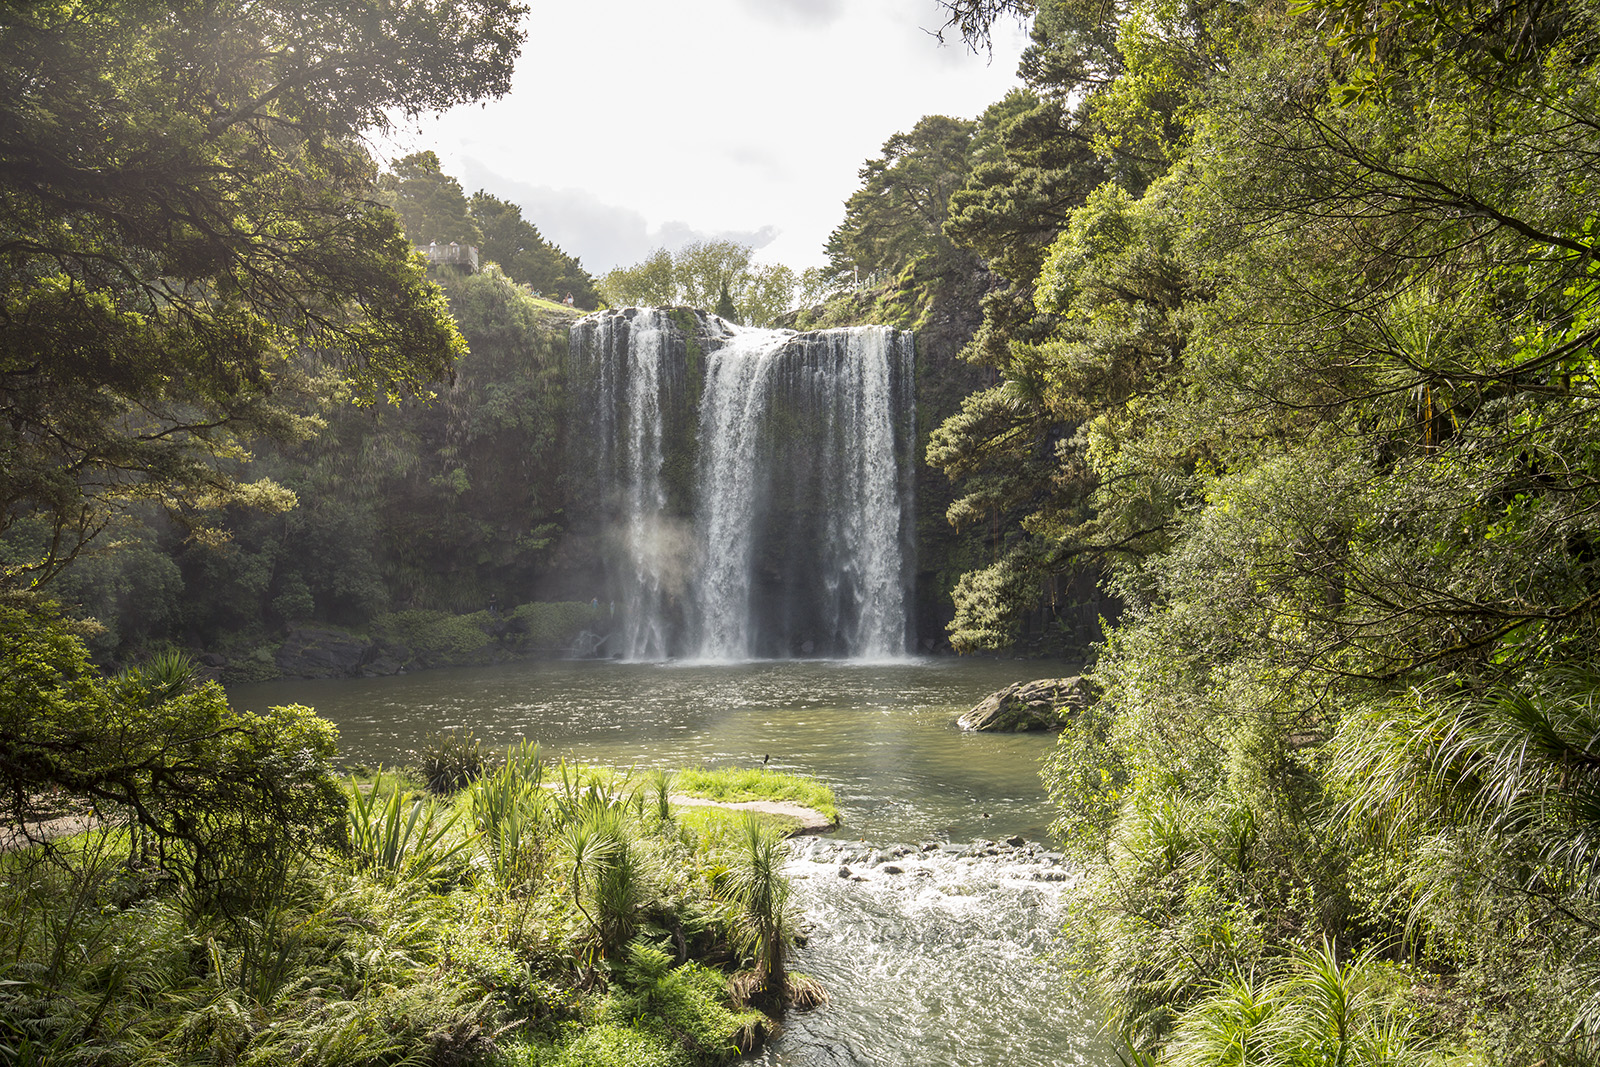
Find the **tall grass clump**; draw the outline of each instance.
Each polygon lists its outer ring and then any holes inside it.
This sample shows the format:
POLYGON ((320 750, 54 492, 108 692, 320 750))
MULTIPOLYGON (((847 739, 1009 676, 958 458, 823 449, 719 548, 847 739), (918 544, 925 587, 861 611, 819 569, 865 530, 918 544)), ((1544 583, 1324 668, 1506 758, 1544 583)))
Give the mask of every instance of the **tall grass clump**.
POLYGON ((467 786, 487 772, 490 761, 483 750, 481 741, 468 732, 462 733, 440 733, 430 737, 420 757, 419 768, 430 792, 440 795, 452 794, 467 786))
POLYGON ((383 793, 381 770, 369 789, 364 789, 352 778, 352 795, 347 815, 350 846, 358 866, 390 878, 434 879, 460 872, 471 841, 455 835, 456 817, 426 798, 413 798, 408 806, 406 793, 397 785, 383 793))
POLYGON ((1342 961, 1330 944, 1318 950, 1296 950, 1276 977, 1258 981, 1237 974, 1180 1016, 1159 1062, 1165 1067, 1372 1067, 1424 1067, 1445 1062, 1439 1049, 1419 1033, 1417 1010, 1400 995, 1406 982, 1371 950, 1342 961))
POLYGON ((497 885, 504 889, 533 890, 543 872, 550 794, 544 787, 544 768, 537 743, 522 742, 511 751, 504 765, 494 773, 475 782, 469 789, 469 807, 478 838, 497 885))

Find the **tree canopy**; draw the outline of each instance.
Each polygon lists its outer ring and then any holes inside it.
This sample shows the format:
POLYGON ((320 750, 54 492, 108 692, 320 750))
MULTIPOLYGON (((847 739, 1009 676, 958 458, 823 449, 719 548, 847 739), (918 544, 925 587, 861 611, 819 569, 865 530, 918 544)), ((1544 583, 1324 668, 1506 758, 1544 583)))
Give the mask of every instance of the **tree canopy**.
POLYGON ((582 268, 581 263, 547 242, 535 225, 523 218, 521 208, 480 190, 469 198, 454 177, 444 174, 437 153, 426 151, 398 158, 378 180, 384 200, 394 208, 409 239, 416 245, 458 243, 479 247, 480 263, 495 263, 513 281, 558 299, 571 292, 578 307, 593 308, 598 301, 594 279, 582 268))
POLYGON ((270 484, 242 485, 234 474, 248 434, 305 432, 281 401, 304 376, 329 368, 363 401, 419 392, 446 375, 462 345, 436 288, 428 284, 394 218, 372 195, 376 169, 356 138, 391 119, 506 91, 520 41, 522 5, 506 2, 182 3, 159 6, 109 2, 6 5, 0 16, 0 282, 0 530, 30 510, 48 516, 53 532, 44 556, 7 568, 7 586, 49 575, 131 501, 154 501, 190 519, 231 500, 283 507, 291 498, 270 484))
POLYGON ((968 353, 999 377, 931 435, 929 458, 957 481, 950 519, 994 530, 995 554, 957 586, 952 640, 961 648, 1004 647, 1060 575, 1091 562, 1125 608, 1096 652, 1103 701, 1065 731, 1047 772, 1064 836, 1086 870, 1073 921, 1080 959, 1108 992, 1123 1036, 1154 1063, 1217 1063, 1250 1049, 1265 1062, 1439 1062, 1470 1053, 1491 1062, 1591 1063, 1600 1035, 1596 789, 1590 769, 1597 685, 1595 326, 1600 310, 1591 166, 1600 151, 1600 9, 1590 2, 1382 7, 1336 0, 1295 5, 964 1, 946 6, 978 46, 992 18, 1037 10, 1019 93, 979 124, 966 184, 952 195, 945 231, 1005 278, 968 353), (1318 1030, 1319 997, 1363 992, 1366 1007, 1318 1030))
POLYGON ((600 295, 611 305, 716 307, 725 289, 731 301, 737 322, 766 327, 792 307, 799 281, 791 269, 780 264, 768 265, 755 262, 753 248, 723 239, 692 242, 673 252, 664 248, 656 250, 640 263, 608 272, 599 282, 600 295))

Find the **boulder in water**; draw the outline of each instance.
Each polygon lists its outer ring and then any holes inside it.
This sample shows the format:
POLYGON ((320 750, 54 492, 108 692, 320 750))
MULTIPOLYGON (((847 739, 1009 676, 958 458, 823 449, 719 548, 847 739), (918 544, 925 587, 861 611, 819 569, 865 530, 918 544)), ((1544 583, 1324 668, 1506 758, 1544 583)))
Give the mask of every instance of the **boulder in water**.
POLYGON ((964 730, 1008 732, 1060 729, 1080 710, 1093 704, 1099 694, 1099 686, 1082 675, 1015 683, 992 694, 958 719, 958 725, 964 730))

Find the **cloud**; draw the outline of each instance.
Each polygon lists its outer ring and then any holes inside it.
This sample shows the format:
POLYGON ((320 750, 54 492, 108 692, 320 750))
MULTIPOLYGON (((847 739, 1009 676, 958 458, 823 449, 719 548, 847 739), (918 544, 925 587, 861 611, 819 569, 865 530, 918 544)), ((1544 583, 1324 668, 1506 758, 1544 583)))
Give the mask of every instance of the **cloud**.
POLYGON ((748 13, 759 18, 785 25, 799 25, 814 28, 823 28, 839 20, 844 12, 844 0, 739 0, 740 6, 748 13))
POLYGON ((680 221, 669 221, 652 228, 643 213, 605 202, 586 190, 535 185, 503 177, 470 157, 462 159, 460 180, 467 191, 482 190, 521 207, 524 218, 536 226, 547 240, 581 261, 585 269, 597 277, 617 266, 631 266, 662 246, 674 251, 694 241, 726 239, 760 250, 774 242, 782 232, 778 226, 766 225, 754 230, 701 230, 680 221))

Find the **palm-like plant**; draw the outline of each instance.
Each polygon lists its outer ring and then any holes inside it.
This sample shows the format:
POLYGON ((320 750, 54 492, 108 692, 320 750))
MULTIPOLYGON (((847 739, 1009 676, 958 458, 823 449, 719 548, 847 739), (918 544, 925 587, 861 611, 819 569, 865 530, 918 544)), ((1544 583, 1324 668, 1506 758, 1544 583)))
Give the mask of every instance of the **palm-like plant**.
POLYGON ((580 811, 561 831, 562 848, 570 860, 573 903, 587 923, 588 933, 600 955, 608 958, 617 954, 636 933, 642 914, 654 899, 654 872, 648 855, 634 835, 625 804, 595 804, 580 811))
POLYGON ((795 940, 797 923, 792 897, 792 887, 781 871, 788 852, 783 835, 761 821, 754 811, 745 811, 739 825, 733 859, 723 878, 724 893, 735 908, 733 932, 736 945, 755 962, 753 992, 763 990, 780 997, 787 993, 788 979, 786 967, 788 950, 795 940))
POLYGON ((1371 951, 1341 962, 1331 944, 1318 951, 1298 951, 1277 978, 1259 982, 1238 975, 1223 983, 1215 994, 1182 1013, 1160 1062, 1165 1067, 1393 1067, 1434 1063, 1438 1052, 1417 1036, 1412 1015, 1390 995, 1387 966, 1371 951))
POLYGON ((1344 732, 1332 770, 1349 794, 1341 812, 1349 825, 1379 831, 1391 841, 1447 824, 1534 848, 1541 862, 1562 873, 1568 885, 1588 897, 1600 892, 1600 676, 1588 671, 1561 669, 1483 694, 1462 695, 1418 690, 1385 710, 1382 716, 1352 722, 1344 732))

